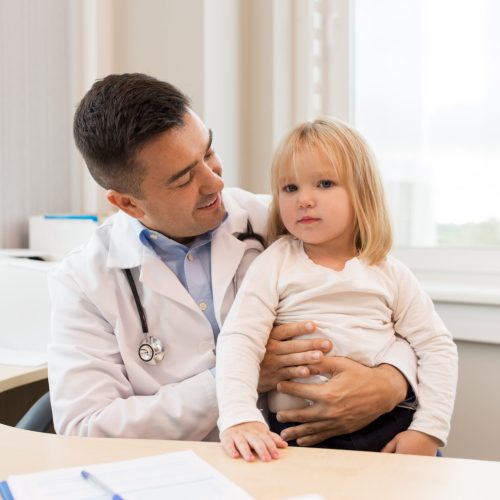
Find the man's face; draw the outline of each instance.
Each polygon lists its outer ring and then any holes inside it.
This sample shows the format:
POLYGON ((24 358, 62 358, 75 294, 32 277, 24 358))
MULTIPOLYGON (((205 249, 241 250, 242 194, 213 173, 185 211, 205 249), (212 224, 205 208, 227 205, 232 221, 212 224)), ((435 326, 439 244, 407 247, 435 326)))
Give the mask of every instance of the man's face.
POLYGON ((221 197, 221 192, 224 185, 221 178, 222 168, 220 160, 213 149, 211 142, 211 133, 196 114, 190 110, 184 115, 184 125, 180 128, 172 129, 153 139, 140 149, 136 155, 136 161, 145 168, 146 174, 140 187, 142 195, 141 199, 131 197, 139 212, 131 213, 150 229, 155 230, 181 243, 187 243, 192 238, 217 227, 223 219, 225 211, 221 197))

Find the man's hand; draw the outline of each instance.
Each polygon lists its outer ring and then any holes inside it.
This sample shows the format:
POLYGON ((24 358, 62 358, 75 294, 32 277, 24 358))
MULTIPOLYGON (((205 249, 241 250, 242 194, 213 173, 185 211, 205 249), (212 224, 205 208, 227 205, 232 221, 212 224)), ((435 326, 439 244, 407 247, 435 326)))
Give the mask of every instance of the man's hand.
POLYGON ((381 451, 385 453, 411 454, 416 455, 436 456, 437 450, 440 443, 437 439, 427 434, 417 431, 411 430, 407 430, 396 435, 381 451))
POLYGON ((286 440, 296 440, 299 446, 311 446, 331 437, 355 431, 364 427, 383 414, 391 410, 405 398, 407 391, 407 382, 401 373, 391 365, 381 365, 372 369, 344 357, 324 357, 320 363, 308 367, 311 374, 325 373, 332 377, 324 384, 308 384, 292 382, 279 382, 278 391, 313 401, 312 405, 304 408, 280 411, 277 415, 278 422, 303 422, 302 424, 285 429, 280 435, 286 440))
POLYGON ((304 323, 292 323, 276 326, 271 332, 266 348, 266 354, 260 365, 260 374, 258 388, 259 393, 274 390, 280 381, 309 376, 310 370, 307 365, 312 365, 321 361, 325 353, 330 351, 332 344, 328 340, 316 338, 292 340, 295 336, 313 333, 315 329, 314 323, 308 321, 304 323))
POLYGON ((221 444, 229 456, 233 458, 241 457, 250 462, 254 460, 254 451, 261 460, 265 462, 279 458, 278 448, 286 448, 287 444, 279 435, 270 431, 264 423, 256 422, 246 422, 231 427, 225 430, 221 435, 221 444))

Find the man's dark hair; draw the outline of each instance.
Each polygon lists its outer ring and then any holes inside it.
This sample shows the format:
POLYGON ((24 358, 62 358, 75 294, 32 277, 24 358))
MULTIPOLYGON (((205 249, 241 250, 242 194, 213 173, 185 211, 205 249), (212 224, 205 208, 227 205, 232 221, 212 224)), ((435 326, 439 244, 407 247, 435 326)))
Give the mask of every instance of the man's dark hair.
POLYGON ((83 157, 92 176, 96 182, 106 189, 111 189, 141 197, 140 186, 145 175, 145 168, 138 164, 135 159, 138 149, 159 134, 174 128, 181 128, 184 124, 183 119, 189 105, 189 99, 171 84, 160 81, 150 76, 136 73, 132 74, 110 75, 101 80, 97 80, 81 101, 75 113, 73 127, 75 142, 83 157))

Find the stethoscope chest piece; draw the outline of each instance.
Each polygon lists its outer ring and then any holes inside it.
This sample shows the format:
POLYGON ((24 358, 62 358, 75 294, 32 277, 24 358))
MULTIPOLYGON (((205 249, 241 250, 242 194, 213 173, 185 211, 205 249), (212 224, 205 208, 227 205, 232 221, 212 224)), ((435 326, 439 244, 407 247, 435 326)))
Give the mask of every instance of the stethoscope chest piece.
POLYGON ((163 360, 165 353, 161 340, 156 337, 150 336, 148 332, 148 327, 145 313, 140 301, 137 289, 131 273, 131 269, 124 269, 128 282, 130 286, 140 319, 143 333, 143 337, 138 348, 138 354, 140 359, 144 362, 151 365, 156 365, 163 360))
POLYGON ((146 335, 141 342, 138 349, 138 353, 141 360, 146 363, 151 365, 155 365, 159 363, 163 360, 165 353, 163 346, 161 342, 158 338, 146 335))

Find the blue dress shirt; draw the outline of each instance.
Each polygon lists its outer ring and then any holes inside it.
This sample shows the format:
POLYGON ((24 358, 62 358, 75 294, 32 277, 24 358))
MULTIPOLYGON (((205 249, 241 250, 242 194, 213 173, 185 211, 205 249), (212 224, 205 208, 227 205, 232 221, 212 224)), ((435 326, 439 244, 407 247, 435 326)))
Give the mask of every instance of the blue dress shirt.
POLYGON ((212 289, 211 270, 211 245, 213 230, 197 237, 187 246, 177 242, 158 232, 147 228, 139 221, 135 219, 136 229, 141 242, 146 246, 152 249, 158 256, 174 273, 186 289, 205 316, 211 325, 215 340, 220 329, 215 317, 212 289))

